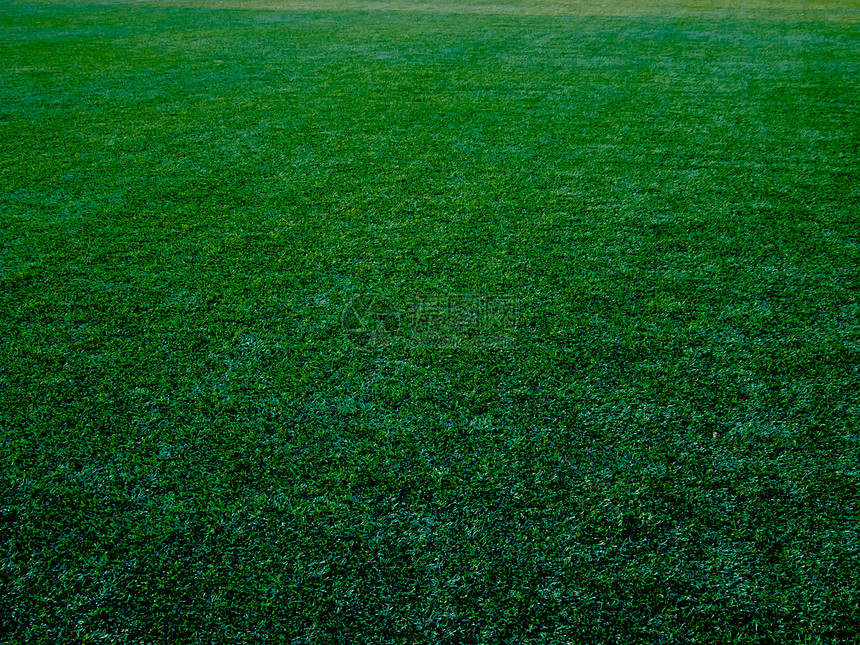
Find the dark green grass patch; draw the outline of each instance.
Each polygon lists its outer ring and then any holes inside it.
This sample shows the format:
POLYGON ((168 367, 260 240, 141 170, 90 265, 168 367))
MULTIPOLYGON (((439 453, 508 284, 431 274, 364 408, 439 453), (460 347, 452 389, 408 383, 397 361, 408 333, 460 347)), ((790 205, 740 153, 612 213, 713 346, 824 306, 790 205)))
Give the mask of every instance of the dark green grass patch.
POLYGON ((858 508, 860 388, 860 177, 857 169, 860 111, 860 35, 855 7, 795 8, 772 19, 729 9, 594 15, 516 6, 517 12, 332 6, 315 11, 230 3, 8 3, 0 9, 0 627, 4 642, 570 643, 587 642, 857 642, 860 567, 858 508), (411 304, 423 294, 502 294, 516 300, 516 319, 502 344, 409 342, 411 304), (344 331, 345 308, 370 292, 402 315, 401 337, 377 346, 358 346, 344 331))

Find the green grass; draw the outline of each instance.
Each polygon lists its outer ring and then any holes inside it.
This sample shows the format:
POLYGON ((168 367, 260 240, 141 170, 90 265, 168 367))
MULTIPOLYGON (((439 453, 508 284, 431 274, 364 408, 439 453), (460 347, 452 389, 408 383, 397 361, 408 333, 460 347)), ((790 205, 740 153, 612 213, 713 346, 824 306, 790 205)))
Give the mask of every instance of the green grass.
POLYGON ((0 6, 0 629, 0 642, 227 643, 857 643, 860 599, 860 9, 856 3, 600 2, 201 2, 8 2, 0 6), (364 352, 344 335, 341 316, 351 299, 370 291, 405 311, 418 294, 508 294, 516 299, 519 317, 508 346, 457 347, 397 342, 364 352))

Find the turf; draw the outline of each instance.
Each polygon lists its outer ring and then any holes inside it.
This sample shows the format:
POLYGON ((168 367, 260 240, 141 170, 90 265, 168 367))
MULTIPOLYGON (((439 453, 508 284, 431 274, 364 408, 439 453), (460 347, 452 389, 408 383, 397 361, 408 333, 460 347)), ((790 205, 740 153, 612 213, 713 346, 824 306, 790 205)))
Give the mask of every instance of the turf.
POLYGON ((857 643, 860 620, 860 170, 860 9, 856 2, 468 2, 199 2, 8 2, 0 5, 0 629, 0 643, 229 643, 857 643), (415 336, 414 304, 433 294, 504 295, 516 312, 501 321, 504 342, 431 342, 415 336), (345 320, 371 293, 401 324, 385 339, 350 335, 345 320))

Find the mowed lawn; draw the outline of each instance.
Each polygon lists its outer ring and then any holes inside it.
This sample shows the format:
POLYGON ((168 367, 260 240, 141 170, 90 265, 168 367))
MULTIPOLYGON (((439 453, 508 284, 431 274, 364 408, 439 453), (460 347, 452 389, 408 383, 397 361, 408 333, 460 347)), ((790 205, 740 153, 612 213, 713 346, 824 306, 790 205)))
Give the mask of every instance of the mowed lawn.
POLYGON ((858 643, 860 623, 860 4, 852 0, 767 2, 496 0, 293 2, 286 0, 88 2, 84 0, 0 4, 0 643, 566 644, 571 643, 858 643), (460 294, 503 297, 516 305, 500 343, 471 328, 469 343, 415 341, 414 304, 429 296, 455 304, 460 294), (374 298, 397 338, 354 336, 374 298))

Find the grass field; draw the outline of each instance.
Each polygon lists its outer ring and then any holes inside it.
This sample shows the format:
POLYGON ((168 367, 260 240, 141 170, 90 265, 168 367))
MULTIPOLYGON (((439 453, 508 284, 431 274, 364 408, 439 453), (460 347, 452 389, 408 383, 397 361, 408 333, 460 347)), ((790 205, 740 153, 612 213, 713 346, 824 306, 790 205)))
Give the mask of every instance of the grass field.
POLYGON ((857 2, 491 1, 160 1, 4 2, 0 7, 0 636, 1 643, 762 643, 856 643, 860 641, 860 8, 857 2), (428 295, 456 303, 457 294, 500 295, 516 304, 499 344, 470 326, 471 343, 416 341, 415 304, 428 295), (401 321, 388 339, 351 333, 369 329, 368 311, 401 321))

